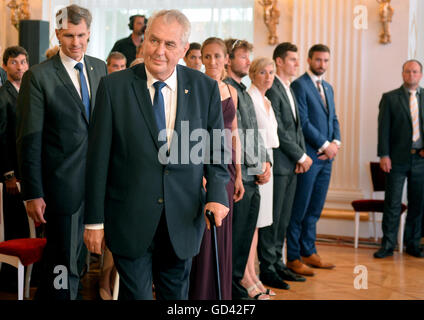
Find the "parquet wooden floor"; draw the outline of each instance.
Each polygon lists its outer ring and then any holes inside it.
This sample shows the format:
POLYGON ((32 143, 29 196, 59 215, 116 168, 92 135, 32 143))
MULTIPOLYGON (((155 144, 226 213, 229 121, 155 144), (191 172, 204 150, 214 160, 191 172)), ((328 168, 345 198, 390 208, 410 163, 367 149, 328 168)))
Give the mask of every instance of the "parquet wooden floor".
MULTIPOLYGON (((274 289, 277 294, 272 300, 411 300, 424 299, 424 260, 409 256, 405 253, 401 254, 395 252, 393 257, 382 259, 374 259, 372 255, 377 248, 361 248, 355 249, 350 245, 318 243, 318 251, 321 257, 336 264, 336 268, 332 270, 315 269, 316 273, 314 277, 308 277, 306 282, 290 282, 291 290, 282 290, 274 289), (367 289, 355 289, 354 282, 356 276, 363 275, 363 270, 358 274, 353 273, 356 266, 363 266, 367 271, 367 289)), ((82 294, 84 300, 94 300, 99 299, 97 293, 97 284, 99 273, 98 265, 93 263, 90 271, 83 278, 84 289, 82 294)), ((18 295, 14 292, 0 292, 0 300, 14 300, 18 295)), ((31 299, 34 295, 35 288, 31 288, 31 299)), ((363 285, 363 281, 358 282, 363 285)))

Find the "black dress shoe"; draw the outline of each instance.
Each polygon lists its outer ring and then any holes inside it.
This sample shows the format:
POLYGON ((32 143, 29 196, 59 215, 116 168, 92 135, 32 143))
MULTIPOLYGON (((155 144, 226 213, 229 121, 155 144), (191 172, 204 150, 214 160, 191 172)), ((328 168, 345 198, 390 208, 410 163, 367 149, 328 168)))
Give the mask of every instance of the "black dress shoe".
POLYGON ((307 281, 306 280, 306 278, 300 275, 296 274, 290 270, 291 269, 285 268, 287 269, 277 270, 277 272, 281 279, 288 281, 303 282, 307 281))
POLYGON ((264 274, 260 274, 260 279, 264 285, 271 286, 269 287, 281 289, 288 290, 290 289, 290 285, 283 281, 284 280, 280 278, 278 274, 274 273, 268 273, 264 274))
POLYGON ((418 258, 422 258, 424 257, 424 253, 419 249, 411 249, 407 248, 405 251, 406 253, 410 255, 418 258))
POLYGON ((386 249, 382 248, 381 248, 376 252, 374 254, 374 258, 383 258, 391 256, 393 256, 393 250, 386 249))

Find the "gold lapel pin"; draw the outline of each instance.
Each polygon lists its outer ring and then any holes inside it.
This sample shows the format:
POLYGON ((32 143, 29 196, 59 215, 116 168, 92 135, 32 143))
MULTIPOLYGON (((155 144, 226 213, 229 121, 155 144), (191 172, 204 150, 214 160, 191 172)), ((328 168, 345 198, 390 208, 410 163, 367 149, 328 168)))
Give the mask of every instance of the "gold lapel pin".
POLYGON ((186 88, 184 92, 186 93, 184 94, 188 94, 188 92, 189 92, 186 88))
POLYGON ((93 69, 93 67, 90 67, 91 72, 93 69))

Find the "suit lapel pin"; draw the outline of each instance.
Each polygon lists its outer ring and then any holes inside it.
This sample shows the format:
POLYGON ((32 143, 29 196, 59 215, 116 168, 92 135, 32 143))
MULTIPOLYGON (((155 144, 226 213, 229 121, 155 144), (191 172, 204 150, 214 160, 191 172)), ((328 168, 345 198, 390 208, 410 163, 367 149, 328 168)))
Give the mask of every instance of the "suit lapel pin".
POLYGON ((93 71, 93 67, 90 67, 90 70, 93 71))
POLYGON ((186 89, 184 91, 185 94, 188 94, 189 91, 186 89))

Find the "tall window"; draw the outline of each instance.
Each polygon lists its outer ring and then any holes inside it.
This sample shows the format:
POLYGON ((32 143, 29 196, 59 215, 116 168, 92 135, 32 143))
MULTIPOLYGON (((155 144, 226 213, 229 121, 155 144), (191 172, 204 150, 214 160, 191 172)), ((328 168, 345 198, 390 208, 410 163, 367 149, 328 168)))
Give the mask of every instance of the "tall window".
POLYGON ((128 27, 129 16, 136 14, 142 14, 149 17, 156 11, 162 9, 179 9, 187 16, 191 23, 192 30, 189 42, 201 42, 211 36, 217 36, 224 39, 230 37, 245 39, 253 43, 253 12, 254 0, 139 0, 50 0, 51 41, 53 45, 58 43, 54 35, 55 21, 55 13, 61 8, 69 4, 77 4, 90 10, 93 16, 90 41, 88 48, 88 53, 101 59, 105 59, 116 41, 124 37, 128 37, 131 32, 128 27))

